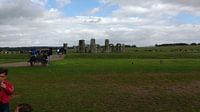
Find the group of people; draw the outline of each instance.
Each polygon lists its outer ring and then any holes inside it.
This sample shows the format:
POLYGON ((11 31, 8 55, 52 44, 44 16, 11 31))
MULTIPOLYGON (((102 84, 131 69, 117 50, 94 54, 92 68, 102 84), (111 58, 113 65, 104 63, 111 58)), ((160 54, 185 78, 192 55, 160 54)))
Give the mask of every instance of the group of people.
POLYGON ((34 48, 31 49, 31 54, 32 56, 41 55, 45 55, 49 56, 52 55, 52 48, 50 48, 47 50, 38 50, 34 48))
POLYGON ((30 62, 32 66, 33 62, 35 63, 36 62, 41 62, 43 64, 48 64, 46 63, 50 62, 50 58, 52 54, 52 48, 50 48, 47 50, 37 50, 33 48, 32 50, 31 48, 30 54, 30 58, 29 62, 30 62))
POLYGON ((57 49, 57 51, 56 51, 58 55, 61 55, 66 54, 66 48, 65 50, 62 46, 61 48, 57 49))
MULTIPOLYGON (((0 68, 0 112, 10 112, 10 106, 9 106, 11 95, 12 95, 14 91, 14 87, 12 83, 7 79, 8 73, 8 69, 2 68, 0 68)), ((26 104, 21 104, 17 105, 17 106, 15 110, 15 112, 31 112, 33 110, 31 106, 32 105, 26 104)))

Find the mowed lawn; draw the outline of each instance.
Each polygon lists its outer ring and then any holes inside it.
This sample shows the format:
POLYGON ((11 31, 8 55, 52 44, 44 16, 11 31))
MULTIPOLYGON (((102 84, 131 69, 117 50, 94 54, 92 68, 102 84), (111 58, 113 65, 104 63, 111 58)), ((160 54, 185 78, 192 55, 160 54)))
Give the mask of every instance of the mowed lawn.
POLYGON ((32 105, 34 109, 34 112, 200 112, 200 59, 123 59, 66 59, 64 60, 52 62, 48 67, 29 67, 9 68, 9 78, 15 86, 15 91, 11 103, 12 110, 20 103, 28 103, 32 105))
POLYGON ((0 54, 0 64, 8 63, 21 62, 26 62, 28 60, 29 56, 30 55, 24 54, 0 54))

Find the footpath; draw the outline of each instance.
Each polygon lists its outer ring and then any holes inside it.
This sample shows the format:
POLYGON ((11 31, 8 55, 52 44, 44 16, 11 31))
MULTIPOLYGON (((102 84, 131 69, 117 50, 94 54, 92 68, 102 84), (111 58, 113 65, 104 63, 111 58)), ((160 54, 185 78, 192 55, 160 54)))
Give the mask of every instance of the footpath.
MULTIPOLYGON (((0 67, 25 67, 30 66, 30 63, 26 62, 17 62, 13 63, 10 63, 0 64, 0 67)), ((51 57, 51 61, 62 60, 64 59, 64 55, 59 56, 61 55, 52 55, 51 57)), ((38 66, 42 66, 39 64, 35 65, 38 66)))

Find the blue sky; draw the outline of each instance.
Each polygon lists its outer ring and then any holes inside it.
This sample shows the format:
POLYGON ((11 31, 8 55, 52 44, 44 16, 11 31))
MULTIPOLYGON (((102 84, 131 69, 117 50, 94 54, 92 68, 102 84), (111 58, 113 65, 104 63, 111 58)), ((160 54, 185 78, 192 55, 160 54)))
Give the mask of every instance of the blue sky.
POLYGON ((73 0, 71 4, 68 5, 63 9, 66 16, 76 16, 87 15, 86 13, 90 11, 92 9, 100 6, 100 5, 97 1, 93 0, 80 0, 82 1, 78 0, 73 0))
POLYGON ((175 17, 176 22, 180 24, 200 24, 200 16, 196 16, 186 12, 182 12, 180 13, 176 16, 175 17))
POLYGON ((119 7, 116 5, 106 6, 105 4, 101 3, 97 0, 72 0, 71 3, 63 7, 59 7, 57 2, 55 1, 57 0, 52 0, 48 1, 47 9, 48 8, 49 9, 53 8, 57 8, 61 11, 63 12, 66 17, 81 16, 102 16, 100 17, 110 16, 112 13, 112 11, 117 9, 119 7), (99 12, 94 14, 95 15, 88 13, 93 9, 95 8, 100 8, 100 11, 99 12))
MULTIPOLYGON (((113 11, 117 10, 120 7, 117 5, 106 5, 102 3, 97 0, 72 0, 71 3, 63 7, 59 7, 58 2, 57 4, 56 0, 49 0, 48 3, 47 8, 49 9, 53 8, 58 9, 64 14, 64 16, 68 17, 81 16, 90 16, 107 17, 112 16, 113 11), (95 8, 100 8, 100 11, 98 13, 92 14, 88 13, 95 8)), ((171 18, 176 21, 175 22, 175 23, 180 24, 200 24, 200 16, 197 16, 192 14, 188 12, 181 12, 179 13, 173 17, 171 18)), ((164 18, 165 17, 161 18, 164 19, 164 18)), ((137 16, 140 17, 142 16, 137 16)))

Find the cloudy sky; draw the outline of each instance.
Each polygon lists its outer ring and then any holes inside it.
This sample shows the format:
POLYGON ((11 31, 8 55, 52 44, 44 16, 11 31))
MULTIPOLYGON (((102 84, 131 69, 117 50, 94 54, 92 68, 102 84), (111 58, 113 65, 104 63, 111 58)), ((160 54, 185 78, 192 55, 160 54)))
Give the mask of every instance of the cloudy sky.
POLYGON ((78 45, 78 39, 85 39, 88 44, 91 38, 95 38, 98 44, 104 44, 104 39, 110 39, 110 43, 122 43, 140 46, 146 46, 165 43, 171 43, 182 42, 191 43, 193 42, 200 43, 200 0, 0 0, 0 47, 31 46, 62 46, 63 43, 67 43, 71 46, 74 45, 78 45))

